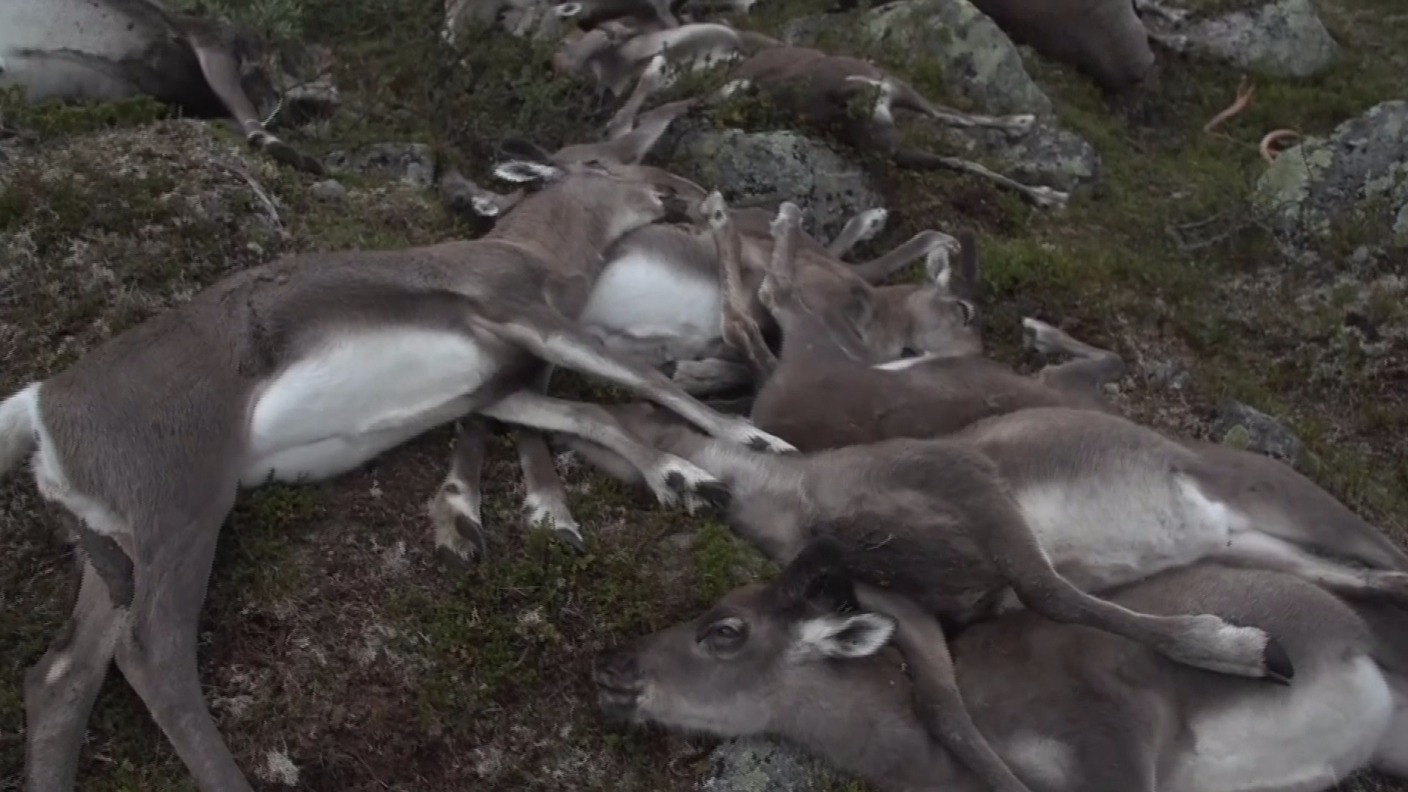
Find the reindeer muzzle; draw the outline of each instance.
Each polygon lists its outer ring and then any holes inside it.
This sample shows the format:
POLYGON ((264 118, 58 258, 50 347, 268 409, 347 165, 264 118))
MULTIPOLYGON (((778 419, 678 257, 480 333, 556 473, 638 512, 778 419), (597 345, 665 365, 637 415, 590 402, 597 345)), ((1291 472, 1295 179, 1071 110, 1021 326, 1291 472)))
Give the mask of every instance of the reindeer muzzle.
POLYGON ((629 649, 616 649, 600 655, 593 665, 593 679, 597 686, 598 706, 609 719, 626 721, 633 720, 644 688, 636 653, 629 649))

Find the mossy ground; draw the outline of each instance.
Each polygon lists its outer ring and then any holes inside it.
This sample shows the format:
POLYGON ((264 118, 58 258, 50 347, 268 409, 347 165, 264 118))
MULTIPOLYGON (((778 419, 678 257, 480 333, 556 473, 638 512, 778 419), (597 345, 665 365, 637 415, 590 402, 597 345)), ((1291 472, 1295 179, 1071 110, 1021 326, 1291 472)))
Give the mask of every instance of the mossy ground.
MULTIPOLYGON (((601 648, 687 616, 766 566, 721 526, 673 512, 578 467, 562 467, 593 551, 579 558, 523 522, 516 458, 505 438, 496 439, 486 470, 486 521, 495 536, 488 561, 465 575, 435 565, 423 509, 444 472, 451 432, 439 430, 338 481, 311 487, 270 487, 245 497, 225 527, 202 626, 202 678, 224 735, 259 788, 280 789, 290 763, 303 790, 683 790, 703 768, 702 742, 606 729, 592 709, 587 664, 601 648)), ((874 250, 927 226, 976 225, 983 245, 987 327, 995 354, 1027 367, 1033 362, 1016 348, 1020 315, 1059 321, 1086 340, 1118 350, 1133 363, 1121 393, 1132 414, 1171 431, 1203 435, 1210 406, 1231 395, 1275 414, 1300 433, 1321 462, 1313 474, 1327 487, 1398 537, 1408 524, 1408 348, 1401 334, 1366 340, 1354 334, 1404 322, 1392 292, 1357 287, 1404 274, 1403 266, 1362 264, 1348 256, 1363 235, 1346 229, 1316 267, 1287 264, 1244 208, 1260 164, 1254 142, 1266 129, 1290 125, 1312 135, 1403 91, 1408 22, 1393 0, 1322 0, 1325 16, 1346 57, 1330 75, 1300 83, 1261 81, 1254 108, 1213 137, 1199 127, 1234 96, 1237 73, 1165 56, 1159 96, 1115 112, 1078 75, 1033 59, 1028 66, 1055 98, 1066 123, 1092 141, 1105 157, 1105 182, 1060 215, 1033 210, 980 181, 944 173, 900 174, 875 165, 890 198, 891 226, 874 250)), ((412 244, 470 234, 473 226, 447 214, 431 196, 403 187, 348 177, 345 203, 323 203, 309 192, 310 179, 265 162, 215 124, 156 119, 169 114, 142 102, 91 110, 23 109, 1 104, 6 119, 43 142, 0 142, 0 387, 7 391, 57 370, 97 342, 230 271, 286 251, 412 244)), ((264 0, 239 13, 262 31, 308 36, 335 46, 345 105, 333 121, 290 137, 312 153, 390 139, 427 142, 472 177, 485 177, 498 140, 522 134, 548 148, 593 137, 608 114, 585 85, 551 76, 543 50, 503 37, 471 36, 453 56, 434 46, 441 12, 434 0, 264 0)), ((64 618, 70 559, 27 477, 16 474, 0 490, 0 789, 19 789, 23 756, 22 678, 64 618)), ((95 709, 79 777, 83 790, 188 790, 194 786, 134 695, 114 674, 95 709)), ((768 30, 816 3, 792 0, 749 23, 768 30)), ((909 75, 932 93, 942 84, 935 74, 909 75)), ((739 112, 738 122, 777 123, 764 113, 739 112)), ((1350 788, 1389 790, 1370 778, 1350 788)), ((242 6, 208 2, 217 13, 242 6)))

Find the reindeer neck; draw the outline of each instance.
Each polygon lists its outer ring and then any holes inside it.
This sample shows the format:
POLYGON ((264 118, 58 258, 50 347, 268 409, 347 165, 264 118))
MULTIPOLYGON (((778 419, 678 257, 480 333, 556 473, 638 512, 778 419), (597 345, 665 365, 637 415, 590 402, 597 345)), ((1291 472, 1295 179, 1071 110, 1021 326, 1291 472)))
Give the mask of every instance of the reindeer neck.
POLYGON ((887 649, 882 655, 859 661, 836 661, 831 668, 816 674, 800 674, 795 670, 782 699, 811 701, 804 707, 780 707, 768 730, 793 741, 888 792, 982 792, 983 788, 938 744, 914 717, 911 688, 899 668, 898 657, 886 657, 887 649), (828 712, 817 712, 817 702, 827 702, 828 712))
POLYGON ((588 272, 600 269, 604 262, 602 252, 617 236, 605 208, 589 206, 568 190, 547 190, 528 197, 497 223, 482 239, 509 243, 531 251, 556 268, 574 272, 588 272))

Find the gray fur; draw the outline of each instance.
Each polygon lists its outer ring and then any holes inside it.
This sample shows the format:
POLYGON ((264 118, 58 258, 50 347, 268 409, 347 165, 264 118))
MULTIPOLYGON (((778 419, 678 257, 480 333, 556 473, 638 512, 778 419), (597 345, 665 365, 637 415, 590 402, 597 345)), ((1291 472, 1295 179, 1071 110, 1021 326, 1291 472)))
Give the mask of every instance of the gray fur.
MULTIPOLYGON (((1178 665, 1133 642, 1022 612, 972 626, 950 642, 957 685, 981 734, 1031 788, 1055 792, 1206 792, 1182 774, 1206 752, 1215 757, 1233 746, 1194 744, 1192 729, 1212 718, 1239 713, 1254 725, 1244 739, 1262 749, 1277 741, 1316 747, 1319 728, 1356 731, 1342 773, 1369 765, 1404 778, 1408 733, 1397 721, 1380 731, 1383 703, 1371 702, 1375 712, 1332 710, 1343 685, 1367 660, 1393 687, 1393 705, 1402 708, 1404 612, 1364 605, 1351 607, 1311 584, 1276 572, 1234 570, 1208 563, 1154 577, 1109 594, 1111 601, 1132 610, 1160 614, 1209 612, 1235 623, 1259 623, 1278 636, 1302 672, 1292 688, 1259 685, 1178 665), (1274 708, 1296 700, 1316 702, 1321 709, 1309 718, 1276 718, 1274 708)), ((851 659, 801 658, 792 650, 805 623, 883 613, 858 589, 858 600, 804 594, 818 575, 789 566, 772 584, 738 588, 695 619, 661 630, 600 656, 594 671, 601 707, 618 718, 728 737, 765 734, 786 739, 888 792, 982 792, 988 788, 934 742, 910 704, 921 677, 908 654, 891 647, 851 659), (724 624, 745 634, 743 641, 724 641, 717 629, 724 624), (910 659, 912 680, 906 676, 901 660, 910 659)), ((1284 790, 1285 757, 1265 757, 1244 790, 1284 790)), ((1326 790, 1339 780, 1322 775, 1317 786, 1293 786, 1298 790, 1326 790)))

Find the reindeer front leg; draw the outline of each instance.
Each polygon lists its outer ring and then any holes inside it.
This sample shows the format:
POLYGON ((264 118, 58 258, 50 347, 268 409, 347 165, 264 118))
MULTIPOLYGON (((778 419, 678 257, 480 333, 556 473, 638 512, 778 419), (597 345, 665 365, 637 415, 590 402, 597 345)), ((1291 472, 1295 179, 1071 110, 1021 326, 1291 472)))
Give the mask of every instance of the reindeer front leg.
POLYGON ((722 195, 716 191, 709 194, 699 208, 710 228, 718 257, 720 286, 723 299, 722 335, 727 345, 744 353, 755 370, 755 377, 760 382, 766 379, 777 366, 777 360, 763 338, 761 330, 748 309, 752 297, 744 291, 741 267, 741 240, 731 221, 722 195))

